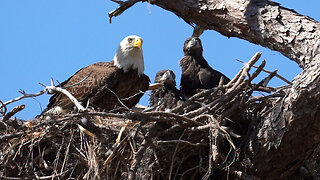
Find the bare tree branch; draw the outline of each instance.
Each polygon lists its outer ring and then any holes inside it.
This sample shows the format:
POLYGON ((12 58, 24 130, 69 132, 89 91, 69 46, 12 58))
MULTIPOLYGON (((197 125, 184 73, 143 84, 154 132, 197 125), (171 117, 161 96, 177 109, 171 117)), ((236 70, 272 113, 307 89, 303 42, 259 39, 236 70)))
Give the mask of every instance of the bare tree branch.
POLYGON ((0 100, 0 106, 1 104, 0 109, 1 116, 4 116, 6 114, 7 110, 7 108, 5 104, 0 100))
POLYGON ((50 86, 46 86, 46 89, 45 87, 44 92, 53 91, 60 92, 67 96, 75 105, 78 110, 81 111, 85 111, 85 109, 73 95, 65 89, 60 87, 57 87, 52 85, 50 86))
POLYGON ((2 108, 7 105, 25 98, 36 97, 41 95, 47 92, 51 93, 54 92, 60 92, 66 95, 75 105, 79 111, 85 111, 85 109, 73 95, 65 89, 63 88, 54 86, 54 84, 53 80, 51 80, 51 84, 50 86, 46 86, 40 83, 42 85, 46 88, 45 89, 37 93, 33 94, 28 94, 23 91, 20 91, 21 94, 22 92, 22 96, 16 98, 8 101, 4 103, 0 107, 1 108, 2 108))
POLYGON ((4 108, 3 107, 12 103, 20 100, 25 98, 36 97, 41 95, 45 93, 46 91, 47 90, 43 90, 39 92, 34 94, 26 94, 26 93, 21 96, 8 101, 2 104, 0 108, 4 108))
MULTIPOLYGON (((293 84, 291 82, 286 79, 282 76, 277 73, 274 75, 288 84, 293 84)), ((273 72, 263 69, 262 70, 262 71, 270 74, 271 73, 273 72)), ((246 63, 240 60, 236 59, 236 61, 240 62, 240 63, 244 64, 246 63)), ((251 67, 257 68, 258 68, 258 67, 254 65, 251 67)))
POLYGON ((25 105, 19 105, 15 107, 11 110, 11 111, 4 116, 3 119, 4 122, 8 120, 9 119, 18 112, 24 109, 25 107, 25 105))
POLYGON ((142 0, 134 0, 120 1, 110 0, 119 4, 119 7, 116 9, 108 13, 109 17, 109 22, 111 23, 112 16, 113 17, 115 17, 120 15, 126 10, 132 6, 136 3, 142 0))

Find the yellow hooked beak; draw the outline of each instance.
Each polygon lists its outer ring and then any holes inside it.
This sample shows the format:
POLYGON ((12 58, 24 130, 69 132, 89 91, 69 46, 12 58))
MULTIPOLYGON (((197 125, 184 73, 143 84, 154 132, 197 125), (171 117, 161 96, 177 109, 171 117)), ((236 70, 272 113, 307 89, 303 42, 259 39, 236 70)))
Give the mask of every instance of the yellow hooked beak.
POLYGON ((133 47, 137 47, 141 49, 142 47, 142 40, 139 38, 135 39, 135 41, 133 43, 133 47))

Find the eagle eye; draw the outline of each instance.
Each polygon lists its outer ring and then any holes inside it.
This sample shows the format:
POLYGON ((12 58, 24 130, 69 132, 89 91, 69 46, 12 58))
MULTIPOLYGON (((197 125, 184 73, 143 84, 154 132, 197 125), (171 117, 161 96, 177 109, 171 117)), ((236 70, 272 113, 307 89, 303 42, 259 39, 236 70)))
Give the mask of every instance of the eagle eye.
POLYGON ((131 43, 132 43, 133 39, 134 38, 128 38, 128 42, 131 43))

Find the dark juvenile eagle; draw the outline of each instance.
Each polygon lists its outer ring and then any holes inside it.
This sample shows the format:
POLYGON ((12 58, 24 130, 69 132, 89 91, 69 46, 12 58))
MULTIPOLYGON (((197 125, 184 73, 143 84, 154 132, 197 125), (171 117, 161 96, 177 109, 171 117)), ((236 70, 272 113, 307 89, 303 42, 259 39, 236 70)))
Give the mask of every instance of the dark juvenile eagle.
MULTIPOLYGON (((81 69, 60 85, 67 90, 84 106, 88 105, 101 110, 111 110, 121 108, 130 108, 136 105, 146 90, 147 90, 150 82, 149 77, 144 74, 144 61, 142 49, 142 39, 135 35, 131 35, 122 40, 112 61, 110 62, 98 62, 81 69)), ((46 110, 41 114, 46 114, 48 113, 53 114, 68 113, 73 109, 74 105, 67 96, 57 91, 50 99, 46 110)))
POLYGON ((175 75, 173 71, 166 69, 168 70, 162 70, 158 72, 157 72, 154 83, 161 83, 162 85, 161 87, 156 89, 152 90, 151 95, 149 99, 150 107, 155 107, 155 110, 160 111, 164 111, 169 110, 175 107, 181 103, 181 96, 180 92, 176 87, 175 75))
POLYGON ((201 40, 197 37, 191 37, 185 40, 183 51, 184 51, 184 56, 179 62, 182 69, 182 73, 180 85, 180 90, 182 95, 184 99, 187 99, 198 92, 198 90, 203 89, 210 89, 219 85, 220 79, 222 78, 224 84, 228 83, 231 80, 218 71, 217 71, 210 67, 208 63, 202 55, 203 51, 201 40))

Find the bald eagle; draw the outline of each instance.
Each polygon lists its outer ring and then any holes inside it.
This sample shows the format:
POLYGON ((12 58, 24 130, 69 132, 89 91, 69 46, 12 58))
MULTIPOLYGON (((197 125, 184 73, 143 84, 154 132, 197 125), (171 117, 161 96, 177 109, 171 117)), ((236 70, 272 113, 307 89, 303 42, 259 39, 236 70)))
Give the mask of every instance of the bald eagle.
POLYGON ((150 107, 154 107, 156 111, 164 111, 169 110, 175 107, 180 104, 181 104, 182 100, 180 92, 176 87, 175 75, 173 71, 166 69, 167 70, 162 70, 158 72, 157 72, 154 83, 161 83, 162 85, 160 88, 152 90, 151 95, 149 99, 150 107))
MULTIPOLYGON (((135 35, 131 35, 122 40, 112 61, 108 62, 98 62, 81 69, 60 85, 67 90, 84 106, 88 105, 100 110, 109 110, 125 108, 130 108, 136 105, 146 90, 147 90, 150 82, 149 77, 144 74, 144 61, 142 49, 142 39, 135 35)), ((73 110, 74 104, 70 101, 68 97, 57 91, 50 99, 46 109, 42 114, 64 114, 73 110)))
POLYGON ((222 78, 224 84, 228 83, 231 80, 218 71, 217 71, 210 67, 208 63, 202 55, 203 51, 201 40, 197 37, 191 37, 185 40, 183 51, 184 51, 184 57, 179 61, 182 71, 180 86, 180 90, 182 95, 184 99, 187 99, 198 92, 199 89, 210 89, 219 85, 220 79, 222 78))

